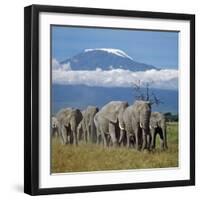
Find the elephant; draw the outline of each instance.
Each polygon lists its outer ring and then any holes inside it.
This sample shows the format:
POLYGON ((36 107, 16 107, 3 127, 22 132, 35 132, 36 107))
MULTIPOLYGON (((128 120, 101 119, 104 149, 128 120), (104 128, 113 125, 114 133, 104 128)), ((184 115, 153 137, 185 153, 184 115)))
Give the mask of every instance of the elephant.
POLYGON ((151 149, 152 148, 153 150, 156 146, 156 138, 157 134, 159 134, 160 142, 161 149, 166 149, 168 148, 167 141, 166 125, 166 121, 165 116, 161 113, 157 112, 153 112, 151 113, 150 122, 150 129, 152 137, 151 149))
POLYGON ((78 126, 78 134, 80 139, 82 134, 84 140, 86 143, 90 142, 95 143, 96 141, 97 136, 96 133, 96 128, 94 122, 94 118, 95 114, 100 110, 97 107, 93 106, 88 106, 86 110, 81 113, 83 113, 83 117, 79 125, 78 126))
MULTIPOLYGON (((95 115, 94 120, 97 131, 97 144, 99 144, 102 139, 102 141, 104 146, 108 146, 108 140, 110 137, 111 142, 114 147, 118 146, 119 142, 119 135, 117 134, 122 122, 122 118, 120 118, 120 113, 124 111, 127 106, 128 108, 128 104, 127 102, 119 101, 112 101, 102 107, 100 111, 95 115)), ((124 130, 119 130, 122 131, 124 130)))
POLYGON ((126 134, 126 142, 128 149, 130 146, 130 140, 134 145, 137 150, 138 150, 142 148, 142 150, 146 148, 150 150, 151 140, 151 136, 149 128, 149 124, 151 112, 151 105, 149 101, 146 101, 138 100, 134 102, 134 104, 129 106, 121 113, 123 121, 122 126, 121 128, 125 130, 125 134, 121 135, 120 136, 120 144, 123 140, 123 136, 124 138, 126 134))
POLYGON ((62 109, 57 113, 56 117, 59 123, 59 129, 58 127, 59 133, 59 135, 61 139, 62 144, 66 144, 70 143, 71 144, 78 145, 77 133, 77 129, 78 125, 82 119, 82 114, 80 110, 79 109, 69 108, 64 108, 66 109, 62 109))
POLYGON ((59 135, 58 131, 59 123, 56 117, 53 116, 51 121, 52 135, 54 137, 58 137, 59 135))

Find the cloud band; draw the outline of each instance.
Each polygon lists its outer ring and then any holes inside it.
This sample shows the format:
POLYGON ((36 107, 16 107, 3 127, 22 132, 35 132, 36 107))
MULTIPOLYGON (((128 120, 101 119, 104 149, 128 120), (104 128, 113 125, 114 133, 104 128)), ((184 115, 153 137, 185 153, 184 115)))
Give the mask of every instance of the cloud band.
POLYGON ((134 72, 129 70, 117 69, 113 69, 104 71, 99 68, 93 71, 77 71, 69 70, 67 71, 60 68, 53 68, 52 76, 52 80, 54 84, 73 85, 85 85, 89 86, 110 87, 131 87, 139 82, 143 86, 150 82, 152 88, 171 89, 178 89, 178 71, 173 69, 153 70, 155 69, 144 71, 138 72, 134 72))

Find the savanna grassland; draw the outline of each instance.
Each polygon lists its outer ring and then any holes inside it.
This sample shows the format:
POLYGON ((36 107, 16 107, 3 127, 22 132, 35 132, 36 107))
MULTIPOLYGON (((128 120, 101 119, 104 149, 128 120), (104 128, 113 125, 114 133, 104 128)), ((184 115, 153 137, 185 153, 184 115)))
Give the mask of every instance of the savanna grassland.
POLYGON ((155 168, 178 167, 178 123, 172 122, 167 124, 168 149, 162 152, 159 146, 159 140, 157 135, 157 143, 156 150, 150 152, 144 151, 137 151, 134 149, 128 149, 125 147, 115 148, 109 147, 105 148, 99 145, 91 144, 85 144, 83 143, 76 147, 69 145, 61 145, 58 139, 52 139, 51 172, 53 173, 74 172, 93 171, 112 170, 135 169, 155 168))

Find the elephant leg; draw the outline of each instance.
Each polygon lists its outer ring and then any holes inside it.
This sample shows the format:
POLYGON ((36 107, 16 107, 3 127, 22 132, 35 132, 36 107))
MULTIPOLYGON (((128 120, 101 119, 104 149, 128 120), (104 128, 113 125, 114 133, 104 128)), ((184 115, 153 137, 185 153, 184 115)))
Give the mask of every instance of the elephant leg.
POLYGON ((111 138, 109 134, 106 134, 106 137, 107 145, 110 146, 112 145, 111 140, 111 138))
POLYGON ((152 138, 151 134, 148 134, 147 137, 147 148, 150 149, 151 149, 151 144, 152 138))
POLYGON ((107 140, 105 134, 103 133, 102 132, 101 136, 103 140, 103 146, 106 147, 108 146, 107 140))
POLYGON ((167 149, 168 149, 167 138, 167 136, 165 132, 164 143, 164 148, 167 149))
POLYGON ((93 119, 93 117, 90 123, 90 132, 91 136, 89 137, 91 137, 91 141, 92 143, 96 143, 97 137, 97 132, 93 119))
POLYGON ((62 145, 63 144, 67 144, 68 143, 67 136, 67 131, 65 127, 63 125, 60 129, 60 134, 61 138, 60 136, 61 140, 62 145))
POLYGON ((97 135, 97 137, 96 144, 100 145, 98 144, 100 144, 102 140, 101 135, 101 131, 98 125, 97 125, 96 129, 97 133, 96 132, 97 135))
POLYGON ((146 147, 147 149, 147 135, 144 129, 142 131, 142 149, 143 151, 146 147))
POLYGON ((58 132, 57 128, 53 128, 52 132, 53 132, 52 136, 56 138, 58 137, 58 132))
POLYGON ((126 135, 124 130, 121 130, 120 128, 120 134, 119 143, 120 147, 124 142, 124 138, 127 137, 124 135, 126 135))
POLYGON ((135 146, 136 150, 139 150, 139 135, 140 131, 138 127, 135 132, 135 146))
POLYGON ((100 137, 103 143, 103 145, 104 147, 108 146, 107 139, 106 141, 106 136, 103 130, 102 131, 102 126, 100 129, 100 137))
POLYGON ((115 134, 115 132, 112 132, 110 133, 112 144, 115 148, 116 147, 118 146, 117 140, 115 134))
POLYGON ((77 133, 75 129, 73 132, 72 130, 73 138, 73 145, 77 146, 78 144, 77 133))
POLYGON ((167 140, 167 134, 166 129, 166 125, 163 127, 162 128, 164 139, 164 148, 167 149, 168 149, 167 140))
POLYGON ((85 134, 85 142, 87 145, 88 141, 88 133, 86 129, 84 136, 85 134))
POLYGON ((163 151, 164 147, 164 137, 162 129, 159 128, 158 132, 160 140, 160 147, 163 151))
POLYGON ((59 132, 57 127, 56 129, 56 138, 60 137, 59 136, 59 132))
POLYGON ((133 135, 132 138, 132 147, 135 148, 135 135, 133 135))
POLYGON ((71 126, 70 135, 71 135, 73 139, 72 144, 76 146, 78 145, 77 132, 77 128, 73 123, 73 126, 71 126))
POLYGON ((101 142, 101 135, 99 134, 98 133, 97 138, 96 144, 99 145, 101 142))
POLYGON ((83 134, 83 141, 86 142, 86 139, 84 131, 83 134))
POLYGON ((115 147, 119 144, 117 144, 117 139, 115 133, 115 125, 111 123, 109 123, 109 132, 113 146, 115 147))
POLYGON ((90 139, 90 127, 88 125, 86 128, 87 132, 86 130, 87 134, 87 143, 90 143, 91 139, 90 141, 91 137, 90 139))
POLYGON ((69 144, 72 144, 73 142, 73 135, 72 137, 71 133, 67 135, 67 140, 69 144))
POLYGON ((84 128, 83 132, 84 142, 87 143, 87 132, 84 128))
POLYGON ((101 137, 100 139, 101 135, 98 129, 97 130, 97 137, 96 144, 99 145, 101 140, 101 137))
POLYGON ((151 147, 153 149, 155 149, 156 143, 156 133, 154 128, 151 132, 152 136, 151 147))
POLYGON ((81 141, 82 139, 82 127, 80 125, 77 129, 77 135, 78 141, 81 141))
POLYGON ((130 149, 130 135, 127 131, 126 137, 127 135, 127 144, 126 144, 128 149, 129 147, 130 149))

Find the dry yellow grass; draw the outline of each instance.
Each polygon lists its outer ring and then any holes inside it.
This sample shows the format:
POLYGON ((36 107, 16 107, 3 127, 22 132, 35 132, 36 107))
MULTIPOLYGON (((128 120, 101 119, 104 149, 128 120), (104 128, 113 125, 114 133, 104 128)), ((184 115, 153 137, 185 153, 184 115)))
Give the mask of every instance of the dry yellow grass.
POLYGON ((172 124, 168 125, 167 129, 168 133, 168 144, 169 148, 165 151, 161 151, 158 147, 155 151, 151 152, 139 152, 133 149, 122 148, 104 148, 100 146, 93 144, 81 144, 75 148, 73 145, 61 145, 57 139, 52 139, 52 156, 51 171, 52 173, 73 172, 93 171, 112 170, 137 169, 153 168, 176 167, 178 166, 178 133, 177 124, 172 124))

